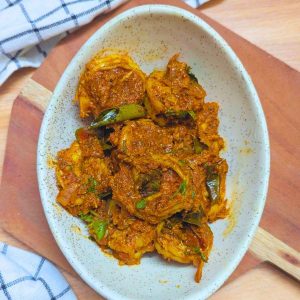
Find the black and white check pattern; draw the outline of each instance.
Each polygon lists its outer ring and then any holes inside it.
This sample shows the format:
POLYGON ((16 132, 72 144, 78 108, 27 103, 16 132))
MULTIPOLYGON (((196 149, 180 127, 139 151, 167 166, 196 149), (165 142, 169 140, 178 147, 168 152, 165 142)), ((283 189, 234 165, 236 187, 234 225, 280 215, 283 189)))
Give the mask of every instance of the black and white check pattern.
MULTIPOLYGON (((16 70, 25 67, 38 67, 53 47, 59 40, 67 35, 70 31, 88 23, 98 15, 109 11, 129 0, 0 0, 0 85, 16 70)), ((181 0, 193 7, 197 7, 210 0, 181 0)))
POLYGON ((0 243, 0 300, 73 300, 77 299, 70 286, 55 266, 44 258, 37 255, 8 245, 4 243, 0 243))
POLYGON ((73 30, 83 25, 88 23, 97 15, 107 12, 124 2, 127 0, 27 0, 0 0, 0 84, 2 84, 14 71, 23 67, 38 67, 42 62, 54 45, 62 38, 68 34, 69 30, 73 30))

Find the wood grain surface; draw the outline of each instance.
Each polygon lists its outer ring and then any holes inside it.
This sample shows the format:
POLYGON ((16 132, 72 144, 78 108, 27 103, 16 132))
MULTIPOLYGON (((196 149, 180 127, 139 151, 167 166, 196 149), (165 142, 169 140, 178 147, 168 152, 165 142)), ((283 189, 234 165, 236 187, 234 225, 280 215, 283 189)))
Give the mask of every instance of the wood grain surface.
POLYGON ((249 250, 251 253, 262 261, 266 262, 270 262, 291 276, 296 280, 300 281, 300 253, 272 235, 266 231, 259 227, 251 244, 249 250))
POLYGON ((300 0, 253 0, 249 1, 239 0, 213 0, 201 6, 200 10, 206 15, 216 20, 223 25, 231 30, 272 55, 286 63, 300 72, 300 0))
POLYGON ((247 299, 256 300, 276 299, 281 300, 300 300, 300 289, 299 282, 285 275, 278 270, 268 264, 263 263, 240 277, 234 281, 226 285, 210 298, 210 300, 243 300, 247 299))
MULTIPOLYGON (((268 120, 272 146, 276 145, 271 154, 276 157, 275 166, 275 176, 273 158, 272 165, 272 174, 270 190, 273 196, 278 196, 279 201, 269 197, 268 205, 262 222, 263 226, 278 237, 299 250, 299 239, 295 238, 299 232, 299 211, 296 206, 297 200, 292 194, 296 195, 299 188, 299 174, 296 170, 300 167, 296 157, 299 153, 299 134, 296 129, 300 127, 297 118, 299 111, 299 102, 295 101, 297 96, 296 91, 299 84, 299 74, 278 61, 259 50, 255 49, 254 54, 248 51, 249 44, 243 41, 240 51, 244 53, 244 59, 253 60, 252 65, 244 61, 259 91, 268 120), (256 57, 255 52, 259 53, 260 60, 256 57), (270 90, 263 90, 267 85, 270 90), (286 212, 292 212, 290 217, 286 212), (284 166, 287 170, 281 171, 284 166), (257 75, 263 77, 257 79, 257 75)), ((22 159, 15 160, 19 149, 25 152, 23 159, 29 154, 35 155, 35 148, 30 146, 32 142, 32 131, 37 139, 36 128, 26 121, 27 113, 34 121, 34 125, 40 122, 42 106, 37 108, 22 97, 19 102, 28 106, 16 106, 17 115, 14 107, 13 120, 17 124, 11 125, 10 130, 15 131, 16 135, 13 140, 9 134, 9 143, 12 141, 20 146, 15 148, 14 153, 6 164, 5 169, 13 174, 6 183, 2 182, 2 186, 7 185, 3 195, 12 195, 24 202, 22 207, 28 215, 22 215, 16 210, 7 216, 15 221, 21 218, 28 222, 29 228, 25 226, 19 226, 16 237, 25 236, 24 240, 38 252, 38 247, 25 239, 38 227, 45 225, 45 221, 41 220, 36 216, 41 210, 39 199, 35 200, 36 196, 36 187, 30 184, 29 178, 36 179, 31 169, 24 177, 21 171, 29 165, 23 164, 22 159), (13 184, 20 177, 25 183, 24 190, 23 194, 23 186, 17 191, 13 191, 13 184), (27 211, 25 199, 31 196, 33 206, 39 209, 36 211, 27 211), (24 138, 30 139, 23 148, 23 142, 24 138), (22 189, 22 198, 17 194, 22 189), (25 119, 23 123, 19 123, 19 119, 25 119), (22 144, 20 144, 20 136, 22 136, 22 144), (30 226, 30 222, 36 226, 30 226)), ((55 83, 64 67, 56 63, 58 59, 66 61, 76 52, 78 45, 92 33, 95 28, 99 27, 104 18, 98 18, 93 24, 83 29, 77 34, 60 44, 55 50, 50 65, 46 65, 44 73, 51 74, 50 79, 48 75, 42 79, 43 72, 37 73, 35 79, 40 82, 44 80, 46 86, 54 87, 55 83), (52 72, 58 77, 52 81, 52 72)), ((248 253, 232 278, 234 278, 260 262, 248 253)), ((59 251, 51 241, 47 245, 49 256, 53 255, 59 251)), ((5 108, 0 112, 7 116, 10 112, 9 105, 5 106, 1 98, 0 106, 5 108)), ((47 229, 35 235, 33 240, 38 241, 44 235, 48 235, 48 229, 46 225, 47 229)), ((5 223, 6 229, 12 232, 16 229, 15 224, 9 225, 9 221, 5 223)), ((83 285, 76 277, 69 279, 77 287, 83 285)), ((27 70, 16 79, 21 82, 31 71, 27 70)), ((256 275, 250 278, 258 278, 267 274, 254 270, 256 275)), ((229 34, 228 41, 234 44, 238 38, 229 34)), ((215 24, 221 34, 226 35, 227 31, 215 24)), ((274 280, 280 281, 283 287, 286 279, 278 280, 280 276, 274 276, 274 280)), ((88 299, 96 299, 100 298, 92 293, 88 299)), ((69 265, 59 262, 65 269, 69 269, 69 265)), ((0 127, 5 125, 4 117, 0 122, 0 127)), ((77 295, 83 295, 80 291, 75 289, 77 295)), ((0 231, 0 237, 7 235, 0 231)), ((9 94, 9 85, 6 85, 7 90, 9 94)), ((1 205, 5 197, 1 197, 1 205)), ((9 238, 10 243, 14 240, 9 238)))

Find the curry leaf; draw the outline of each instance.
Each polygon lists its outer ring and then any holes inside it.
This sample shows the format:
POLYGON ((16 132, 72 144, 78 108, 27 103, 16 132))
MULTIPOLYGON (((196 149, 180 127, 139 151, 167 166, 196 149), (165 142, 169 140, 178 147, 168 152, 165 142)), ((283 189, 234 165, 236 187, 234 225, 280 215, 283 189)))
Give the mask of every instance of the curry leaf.
POLYGON ((191 80, 192 80, 198 83, 198 79, 197 78, 191 71, 192 68, 191 67, 187 67, 187 72, 191 80))
POLYGON ((99 195, 98 193, 98 197, 103 200, 108 200, 112 198, 112 190, 108 190, 108 191, 100 193, 99 195))
POLYGON ((209 173, 207 176, 206 181, 206 185, 211 201, 215 202, 216 201, 219 199, 220 189, 220 178, 219 174, 215 173, 209 173))
POLYGON ((201 212, 194 212, 188 213, 182 218, 183 222, 198 226, 200 226, 202 222, 201 222, 204 215, 204 213, 200 211, 201 212))

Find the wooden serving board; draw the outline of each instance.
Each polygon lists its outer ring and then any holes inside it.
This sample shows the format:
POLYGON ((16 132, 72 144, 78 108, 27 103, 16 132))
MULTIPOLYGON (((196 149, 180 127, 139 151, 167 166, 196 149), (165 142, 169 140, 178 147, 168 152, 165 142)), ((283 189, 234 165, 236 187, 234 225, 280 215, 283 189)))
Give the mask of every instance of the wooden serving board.
MULTIPOLYGON (((61 253, 56 244, 48 227, 42 208, 38 190, 36 174, 36 149, 40 125, 47 103, 56 84, 68 63, 84 42, 102 25, 113 16, 131 7, 143 4, 154 3, 175 5, 189 10, 202 18, 219 32, 235 51, 251 76, 259 94, 266 116, 269 129, 271 144, 271 174, 268 198, 260 226, 284 242, 299 251, 300 247, 300 209, 298 192, 300 183, 300 162, 299 158, 300 140, 300 98, 299 94, 300 80, 300 73, 294 70, 207 17, 197 10, 191 8, 178 0, 143 1, 133 0, 113 12, 97 18, 90 24, 80 29, 66 38, 54 48, 43 64, 34 74, 14 103, 10 121, 0 194, 1 207, 0 214, 1 227, 18 239, 74 275, 73 270, 61 253)), ((239 266, 229 280, 237 277, 262 261, 248 252, 239 266)), ((282 257, 294 265, 300 266, 300 262, 282 253, 282 257)))

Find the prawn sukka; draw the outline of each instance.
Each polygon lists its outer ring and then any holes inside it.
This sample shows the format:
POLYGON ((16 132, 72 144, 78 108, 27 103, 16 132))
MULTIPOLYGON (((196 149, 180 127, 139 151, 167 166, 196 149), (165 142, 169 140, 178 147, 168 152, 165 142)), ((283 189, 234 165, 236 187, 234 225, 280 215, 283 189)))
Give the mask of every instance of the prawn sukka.
POLYGON ((208 262, 213 243, 213 234, 208 224, 228 216, 227 201, 225 197, 225 185, 228 166, 226 160, 220 157, 220 152, 224 147, 224 141, 218 133, 218 104, 214 102, 205 102, 206 93, 187 64, 178 60, 179 54, 174 55, 169 61, 165 70, 154 70, 148 77, 127 53, 119 52, 110 53, 100 52, 87 65, 80 78, 75 99, 79 107, 79 114, 82 119, 93 118, 89 126, 77 129, 74 142, 66 149, 59 151, 57 155, 56 172, 57 183, 59 190, 57 201, 72 215, 82 219, 86 223, 91 238, 104 251, 114 256, 122 264, 138 264, 145 253, 156 252, 166 260, 195 265, 197 269, 195 281, 200 282, 203 265, 208 262))

